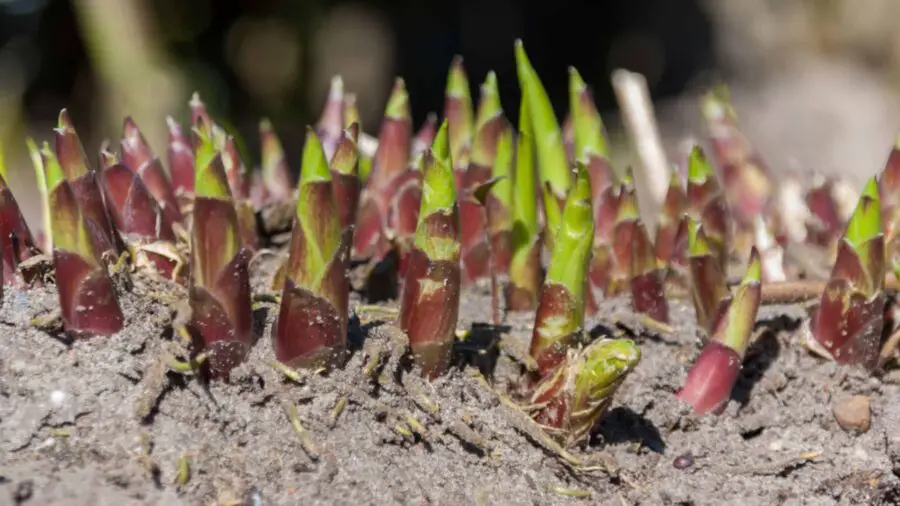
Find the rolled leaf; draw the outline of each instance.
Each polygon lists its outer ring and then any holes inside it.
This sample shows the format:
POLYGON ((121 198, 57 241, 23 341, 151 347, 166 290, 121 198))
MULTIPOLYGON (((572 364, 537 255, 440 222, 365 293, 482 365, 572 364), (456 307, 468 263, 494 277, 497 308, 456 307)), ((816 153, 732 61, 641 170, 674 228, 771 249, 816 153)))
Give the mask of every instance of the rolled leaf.
POLYGON ((681 176, 677 171, 673 171, 668 190, 663 205, 662 213, 658 225, 655 244, 657 258, 666 263, 678 258, 675 254, 675 248, 678 231, 686 205, 686 197, 681 176))
POLYGON ((704 225, 687 216, 686 223, 689 240, 689 262, 691 278, 691 292, 696 314, 696 320, 699 326, 712 334, 715 325, 720 304, 727 294, 726 279, 715 253, 706 235, 704 225))
MULTIPOLYGON (((607 284, 602 287, 607 297, 613 297, 627 290, 632 276, 632 250, 635 245, 637 229, 637 225, 640 219, 636 191, 629 182, 620 186, 617 204, 617 211, 609 251, 600 253, 608 256, 605 260, 608 264, 607 284)), ((596 269, 604 257, 594 260, 594 266, 596 269)))
POLYGON ((559 367, 537 385, 529 403, 539 408, 534 416, 537 422, 551 430, 565 447, 570 447, 586 439, 612 402, 615 392, 628 375, 639 363, 641 356, 640 349, 629 339, 601 339, 580 350, 570 349, 559 367))
POLYGON ((381 189, 391 184, 395 176, 403 171, 409 166, 410 156, 410 149, 412 130, 408 96, 404 82, 401 78, 397 78, 385 110, 384 118, 379 135, 379 143, 375 156, 368 186, 377 189, 381 189))
POLYGON ((175 246, 176 238, 170 222, 139 176, 123 163, 117 163, 113 155, 111 162, 102 172, 102 185, 110 212, 114 222, 129 250, 132 259, 139 268, 145 267, 153 270, 163 277, 177 281, 186 281, 185 272, 180 268, 187 263, 175 246))
POLYGON ((122 329, 124 320, 114 287, 109 277, 104 263, 90 233, 88 221, 84 218, 76 196, 67 180, 58 160, 48 144, 44 143, 41 154, 45 177, 49 190, 53 244, 53 260, 61 313, 65 330, 73 337, 78 338, 99 335, 110 335, 122 329))
POLYGON ((196 155, 196 174, 191 245, 192 258, 189 297, 193 316, 188 327, 198 349, 208 351, 207 366, 212 377, 223 377, 247 355, 253 340, 248 263, 252 253, 242 245, 238 219, 221 156, 201 131, 195 129, 194 135, 199 138, 200 149, 196 155))
POLYGON ((323 111, 315 130, 321 141, 327 160, 331 160, 343 136, 344 126, 344 85, 341 76, 335 76, 331 79, 329 91, 323 111))
POLYGON ((218 153, 223 168, 225 172, 237 216, 242 246, 253 252, 259 247, 259 237, 255 209, 249 197, 249 182, 246 177, 246 169, 238 151, 234 137, 219 126, 214 124, 210 129, 210 137, 202 136, 202 130, 194 129, 195 156, 199 159, 194 163, 199 167, 200 163, 198 151, 201 149, 208 153, 213 152, 218 153))
POLYGON ((647 231, 642 222, 639 220, 635 223, 632 237, 630 274, 631 273, 630 285, 633 307, 636 312, 645 314, 657 321, 665 323, 669 322, 669 311, 665 288, 665 271, 664 264, 656 256, 647 231))
POLYGON ((578 170, 575 184, 567 200, 558 234, 555 240, 551 260, 540 296, 531 343, 530 353, 537 363, 540 376, 545 378, 564 360, 570 348, 580 341, 584 330, 585 294, 587 286, 587 271, 590 262, 594 230, 591 196, 590 178, 583 164, 577 164, 578 170))
POLYGON ((882 222, 886 247, 887 260, 895 275, 900 277, 900 136, 898 136, 890 153, 884 168, 879 178, 879 192, 882 210, 882 222))
POLYGON ((769 206, 774 187, 767 169, 737 125, 737 116, 729 100, 727 89, 719 88, 704 94, 702 101, 702 112, 708 128, 714 155, 722 172, 725 192, 729 207, 741 226, 748 229, 752 228, 755 217, 763 213, 769 206))
MULTIPOLYGON (((398 178, 411 176, 403 176, 410 164, 411 123, 408 98, 403 79, 397 78, 391 96, 387 104, 372 169, 360 198, 359 210, 353 248, 354 255, 363 258, 382 258, 391 248, 389 238, 391 229, 395 228, 396 223, 391 223, 391 207, 398 189, 398 178)), ((398 214, 395 219, 402 219, 398 214)))
POLYGON ((521 40, 515 40, 515 53, 518 78, 524 99, 528 105, 528 118, 535 142, 537 164, 541 185, 544 190, 543 202, 549 235, 554 238, 560 221, 562 208, 560 202, 564 201, 572 184, 572 180, 559 125, 547 93, 528 58, 521 40))
POLYGON ((345 229, 352 226, 356 219, 361 186, 358 172, 359 164, 359 151, 357 146, 359 131, 359 125, 355 123, 343 131, 342 138, 338 144, 334 155, 331 159, 331 168, 332 184, 335 196, 335 200, 340 219, 341 228, 345 229))
POLYGON ((811 218, 807 225, 807 237, 810 242, 822 246, 828 246, 834 243, 839 237, 845 225, 845 221, 841 216, 838 202, 834 194, 835 181, 831 179, 826 179, 808 191, 805 200, 811 214, 811 218))
MULTIPOLYGON (((686 192, 687 202, 685 213, 695 220, 702 223, 711 255, 718 263, 721 271, 725 272, 728 256, 730 229, 730 216, 724 195, 715 176, 712 166, 700 146, 694 146, 689 156, 688 165, 688 175, 686 192)), ((676 236, 673 254, 670 258, 670 265, 679 266, 688 263, 680 256, 688 250, 688 237, 689 231, 687 225, 680 225, 676 236)))
POLYGON ((37 187, 41 200, 43 223, 43 230, 39 230, 37 238, 41 248, 45 251, 52 252, 52 234, 51 217, 49 197, 49 189, 47 185, 41 152, 35 141, 30 137, 26 139, 26 144, 35 174, 36 178, 37 187))
POLYGON ((171 116, 167 116, 166 120, 169 131, 169 141, 167 149, 168 160, 173 190, 176 194, 183 193, 192 194, 194 189, 195 176, 194 171, 194 157, 191 145, 182 133, 181 127, 171 116))
POLYGON ((817 309, 812 310, 810 325, 810 338, 807 343, 813 350, 842 364, 858 364, 868 369, 876 368, 882 331, 885 300, 884 286, 885 260, 884 236, 882 231, 880 202, 876 180, 872 177, 867 184, 854 212, 838 245, 837 258, 817 309))
POLYGON ((472 143, 473 131, 473 108, 469 82, 463 64, 463 57, 455 56, 452 61, 445 90, 444 115, 448 124, 448 130, 451 158, 455 171, 464 171, 468 163, 468 152, 472 143))
POLYGON ((413 139, 412 154, 411 158, 415 159, 431 146, 434 140, 438 127, 438 117, 436 113, 430 111, 426 116, 425 120, 413 139))
POLYGON ((682 388, 678 393, 678 398, 690 404, 696 414, 712 413, 719 414, 725 407, 738 377, 743 359, 749 344, 761 298, 761 277, 762 273, 760 256, 754 247, 751 252, 746 273, 735 294, 724 300, 718 317, 712 326, 711 337, 689 371, 682 388))
POLYGON ((67 111, 63 109, 60 113, 58 126, 55 130, 56 144, 56 157, 76 199, 82 215, 86 223, 89 235, 100 255, 118 253, 116 236, 104 204, 96 172, 90 168, 82 145, 67 111))
POLYGON ((273 329, 274 347, 277 360, 290 366, 315 368, 334 365, 340 361, 346 346, 348 317, 349 284, 348 279, 350 230, 346 229, 343 234, 332 187, 331 175, 324 150, 315 132, 308 128, 302 163, 299 194, 279 315, 273 329))
MULTIPOLYGON (((449 143, 446 135, 438 134, 435 147, 425 152, 422 199, 413 249, 409 257, 402 293, 400 312, 398 319, 399 326, 407 333, 415 362, 427 377, 433 378, 442 374, 449 365, 458 317, 460 292, 460 268, 459 215, 453 171, 449 159, 449 143)), ((447 125, 446 120, 440 129, 445 132, 447 125)))
MULTIPOLYGON (((0 260, 2 260, 2 278, 0 284, 14 285, 32 282, 36 280, 29 278, 24 278, 17 272, 20 263, 40 253, 40 249, 36 245, 26 221, 11 190, 4 178, 0 175, 0 260)), ((0 151, 0 164, 2 164, 2 151, 0 151)))
POLYGON ((595 105, 589 89, 578 72, 573 66, 569 68, 569 93, 573 135, 573 147, 575 159, 587 166, 591 179, 594 206, 596 210, 601 205, 607 190, 616 180, 609 159, 608 141, 604 125, 595 105))
POLYGON ((539 233, 537 212, 536 177, 534 163, 534 147, 532 137, 525 131, 520 129, 516 149, 516 157, 512 209, 513 222, 511 238, 511 255, 509 269, 509 283, 506 288, 506 304, 508 309, 515 311, 530 311, 535 309, 541 281, 541 242, 539 233))
POLYGON ((135 123, 130 117, 125 117, 123 129, 123 137, 120 144, 122 149, 123 163, 142 180, 143 184, 158 204, 168 220, 172 223, 180 223, 182 218, 175 192, 172 186, 159 158, 155 156, 152 150, 135 123))
POLYGON ((511 247, 513 224, 512 218, 513 184, 512 179, 515 160, 512 130, 508 129, 500 139, 492 171, 492 180, 496 181, 487 196, 486 203, 488 235, 491 245, 491 265, 495 272, 507 272, 511 259, 511 247))
MULTIPOLYGON (((495 74, 490 72, 482 86, 474 137, 468 168, 462 174, 460 192, 460 207, 462 254, 464 283, 469 283, 489 275, 488 237, 484 228, 483 209, 473 196, 473 191, 492 178, 498 153, 498 144, 501 138, 507 136, 506 152, 501 163, 509 163, 512 157, 511 128, 503 115, 495 74)), ((491 204, 497 211, 497 218, 502 217, 502 202, 493 199, 491 204)), ((510 187, 508 181, 505 187, 501 187, 502 192, 510 187)))
POLYGON ((265 118, 260 121, 259 127, 261 146, 261 155, 262 179, 266 201, 291 200, 293 186, 291 174, 281 142, 270 121, 265 118))

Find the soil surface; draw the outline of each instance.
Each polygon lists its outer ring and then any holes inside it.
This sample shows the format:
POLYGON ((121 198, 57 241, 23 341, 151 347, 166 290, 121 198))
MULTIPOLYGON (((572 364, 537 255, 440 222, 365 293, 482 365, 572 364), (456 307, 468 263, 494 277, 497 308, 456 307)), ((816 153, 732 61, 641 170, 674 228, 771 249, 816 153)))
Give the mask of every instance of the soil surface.
MULTIPOLYGON (((561 455, 503 393, 522 370, 515 357, 528 346, 533 314, 508 314, 502 327, 490 327, 490 299, 487 286, 474 286, 463 293, 460 328, 473 330, 459 345, 460 365, 430 385, 408 370, 401 353, 405 340, 384 312, 357 305, 351 321, 351 354, 344 368, 327 375, 309 373, 293 380, 273 367, 269 332, 275 305, 257 302, 260 338, 249 359, 224 382, 206 383, 166 366, 174 342, 170 328, 179 295, 138 278, 132 291, 121 298, 128 326, 116 336, 69 343, 52 331, 37 329, 31 320, 58 307, 54 286, 23 291, 6 289, 0 317, 0 505, 119 505, 464 504, 543 505, 566 504, 887 504, 900 500, 900 433, 900 380, 889 372, 877 378, 812 357, 798 345, 796 333, 805 312, 799 307, 762 307, 759 317, 759 336, 750 350, 734 397, 720 417, 693 418, 674 397, 700 344, 692 307, 683 301, 673 301, 671 329, 644 329, 625 298, 604 301, 589 326, 593 335, 630 335, 642 346, 642 362, 623 384, 609 411, 588 443, 561 455), (871 406, 871 427, 863 434, 844 431, 836 422, 832 406, 851 395, 868 396, 871 406), (494 371, 487 382, 479 371, 494 371)), ((254 283, 263 290, 273 259, 257 262, 254 283)))

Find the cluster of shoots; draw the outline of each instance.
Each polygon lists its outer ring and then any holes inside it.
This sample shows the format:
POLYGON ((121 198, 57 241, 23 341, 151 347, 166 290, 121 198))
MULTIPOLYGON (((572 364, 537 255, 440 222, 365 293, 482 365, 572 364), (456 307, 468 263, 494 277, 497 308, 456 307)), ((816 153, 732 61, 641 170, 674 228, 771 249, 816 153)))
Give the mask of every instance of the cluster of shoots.
POLYGON ((400 305, 397 324, 407 335, 413 364, 429 379, 443 375, 452 364, 461 295, 468 285, 491 280, 495 324, 500 309, 535 312, 530 352, 536 366, 529 374, 524 397, 536 420, 568 446, 586 438, 611 401, 617 388, 640 361, 640 349, 629 339, 591 339, 585 321, 596 308, 595 297, 629 296, 633 309, 661 326, 669 322, 672 293, 689 293, 705 343, 677 396, 699 413, 721 412, 729 398, 753 334, 758 307, 765 302, 764 285, 785 284, 784 249, 802 240, 826 247, 835 257, 834 267, 809 321, 807 348, 838 363, 878 367, 884 323, 886 270, 900 274, 900 144, 892 153, 882 176, 869 182, 850 212, 844 183, 829 180, 791 201, 773 184, 762 161, 739 130, 736 115, 723 88, 703 95, 700 108, 708 127, 713 161, 696 145, 684 161, 687 179, 673 172, 655 231, 645 225, 632 171, 613 168, 605 128, 586 83, 575 68, 569 70, 569 114, 561 124, 520 40, 514 50, 521 99, 517 126, 506 119, 494 72, 486 74, 475 104, 461 57, 450 64, 442 122, 434 113, 414 132, 405 82, 398 77, 388 98, 375 149, 361 127, 354 97, 334 78, 319 122, 307 130, 297 184, 273 124, 263 118, 259 127, 261 154, 259 166, 247 165, 232 133, 218 123, 196 93, 190 101, 190 125, 184 126, 170 116, 166 164, 151 149, 133 120, 126 118, 118 151, 105 142, 94 165, 87 156, 67 111, 61 112, 53 143, 28 141, 45 211, 43 229, 33 237, 11 192, 0 149, 0 249, 2 285, 20 287, 44 281, 28 264, 43 252, 51 253, 65 331, 75 338, 113 334, 124 326, 116 277, 139 271, 186 289, 191 311, 185 330, 209 377, 224 377, 245 359, 254 342, 249 267, 252 254, 273 238, 262 216, 275 207, 290 209, 290 242, 271 285, 280 293, 278 316, 271 330, 275 358, 288 367, 341 368, 347 351, 351 261, 359 261, 369 273, 392 267, 400 305), (749 257, 741 283, 729 287, 729 268, 749 257), (787 202, 803 210, 803 226, 799 233, 787 202))

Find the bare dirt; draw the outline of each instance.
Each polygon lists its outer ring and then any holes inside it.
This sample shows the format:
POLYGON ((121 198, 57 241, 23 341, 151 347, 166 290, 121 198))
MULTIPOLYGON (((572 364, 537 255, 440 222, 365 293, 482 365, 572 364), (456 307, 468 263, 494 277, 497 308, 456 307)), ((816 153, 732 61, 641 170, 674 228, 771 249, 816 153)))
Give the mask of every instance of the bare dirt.
MULTIPOLYGON (((488 288, 475 286, 463 295, 461 329, 475 329, 459 346, 462 365, 429 385, 404 369, 403 334, 365 309, 352 316, 350 357, 344 368, 329 375, 305 374, 297 383, 272 367, 269 331, 275 305, 257 303, 261 336, 246 364, 235 370, 228 381, 205 384, 193 376, 169 370, 164 360, 171 345, 172 304, 151 295, 157 288, 138 283, 122 300, 128 326, 116 336, 69 343, 50 332, 33 327, 32 320, 58 306, 53 286, 25 291, 6 290, 0 317, 0 505, 113 505, 466 504, 543 505, 566 504, 889 504, 900 500, 900 437, 900 388, 896 374, 873 377, 814 358, 800 348, 794 335, 804 312, 798 307, 765 307, 759 315, 761 334, 749 351, 738 387, 722 417, 692 418, 674 396, 699 345, 692 307, 674 302, 672 332, 642 328, 625 298, 604 301, 589 326, 593 335, 628 334, 641 344, 643 361, 626 381, 589 443, 564 456, 553 450, 526 417, 499 395, 521 369, 511 357, 527 346, 533 314, 510 314, 501 328, 491 328, 488 288), (847 433, 836 423, 832 405, 851 394, 870 398, 871 426, 865 434, 847 433), (490 386, 478 370, 494 371, 490 386), (502 352, 485 344, 500 338, 502 352), (287 415, 296 409, 296 429, 287 415)), ((254 282, 261 289, 272 261, 260 265, 254 282)))

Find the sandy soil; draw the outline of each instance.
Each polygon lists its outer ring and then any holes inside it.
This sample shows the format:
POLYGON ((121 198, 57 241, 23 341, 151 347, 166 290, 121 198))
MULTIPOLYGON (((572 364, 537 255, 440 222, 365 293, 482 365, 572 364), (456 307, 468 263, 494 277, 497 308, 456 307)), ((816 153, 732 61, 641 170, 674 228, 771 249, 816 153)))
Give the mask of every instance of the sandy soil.
MULTIPOLYGON (((305 375, 298 384, 272 368, 269 332, 274 305, 259 303, 260 339, 246 364, 233 372, 229 381, 205 385, 193 377, 167 370, 164 359, 172 341, 168 328, 174 309, 150 296, 158 288, 138 285, 122 299, 128 327, 113 338, 67 343, 30 322, 58 305, 53 287, 5 293, 0 318, 0 505, 110 505, 467 504, 542 505, 565 504, 894 504, 900 497, 900 437, 900 387, 896 376, 871 377, 811 357, 797 345, 794 333, 804 312, 796 307, 765 307, 758 325, 766 330, 751 348, 734 398, 722 416, 695 419, 673 398, 699 345, 691 306, 675 302, 672 333, 644 330, 629 311, 628 299, 606 300, 590 325, 593 335, 630 334, 642 347, 643 361, 623 385, 611 409, 588 444, 572 450, 571 463, 549 448, 531 423, 498 395, 520 370, 509 356, 524 348, 530 336, 531 314, 510 314, 501 328, 488 327, 490 305, 486 287, 475 287, 464 294, 460 327, 476 329, 460 347, 460 368, 428 385, 408 371, 396 350, 403 348, 402 335, 388 322, 354 317, 351 332, 353 353, 345 367, 329 376, 305 375), (856 394, 868 396, 872 407, 871 428, 864 434, 847 433, 837 425, 832 410, 837 399, 856 394), (285 407, 294 406, 303 435, 293 428, 285 407), (493 339, 502 339, 503 353, 484 349, 493 339), (478 370, 494 371, 490 386, 478 370), (347 401, 336 418, 335 405, 347 401)), ((255 283, 262 284, 269 267, 263 261, 255 283)))

